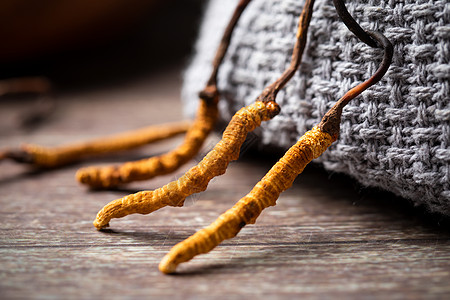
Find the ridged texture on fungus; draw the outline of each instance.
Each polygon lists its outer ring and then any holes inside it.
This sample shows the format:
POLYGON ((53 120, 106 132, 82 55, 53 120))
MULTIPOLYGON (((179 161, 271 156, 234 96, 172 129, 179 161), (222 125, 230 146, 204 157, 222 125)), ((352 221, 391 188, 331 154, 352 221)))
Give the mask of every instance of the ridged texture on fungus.
POLYGON ((188 261, 198 254, 206 253, 210 251, 224 240, 234 237, 247 224, 253 224, 264 208, 274 206, 280 194, 291 186, 296 177, 300 174, 308 163, 313 159, 318 157, 331 145, 334 140, 330 135, 321 131, 316 126, 313 129, 305 133, 296 144, 289 149, 286 153, 256 185, 251 192, 241 199, 230 209, 221 215, 217 220, 207 227, 199 231, 184 241, 174 246, 170 252, 164 257, 159 266, 160 270, 165 273, 173 273, 179 263, 188 261))
POLYGON ((279 112, 278 106, 273 103, 265 103, 258 101, 253 104, 243 108, 236 113, 225 130, 221 140, 197 165, 193 167, 177 180, 153 191, 142 191, 111 202, 102 209, 97 215, 94 225, 99 229, 107 227, 111 218, 119 218, 134 213, 147 214, 165 206, 182 206, 186 197, 192 194, 200 192, 205 190, 210 180, 214 177, 225 173, 227 167, 230 161, 235 160, 239 157, 240 148, 249 132, 260 126, 261 122, 269 120, 279 112))

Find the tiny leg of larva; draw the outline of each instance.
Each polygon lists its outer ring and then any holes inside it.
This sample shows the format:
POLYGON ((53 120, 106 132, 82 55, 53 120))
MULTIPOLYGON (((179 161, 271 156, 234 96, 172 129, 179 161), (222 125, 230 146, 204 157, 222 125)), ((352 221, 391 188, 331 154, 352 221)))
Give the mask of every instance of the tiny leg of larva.
POLYGON ((274 206, 280 194, 291 186, 294 180, 311 160, 320 156, 336 139, 327 133, 322 132, 319 128, 316 127, 309 131, 293 146, 289 149, 286 153, 256 185, 251 192, 241 199, 230 209, 221 215, 217 220, 207 227, 199 231, 184 241, 174 246, 168 254, 164 257, 159 266, 160 271, 164 273, 171 273, 175 272, 177 265, 190 260, 196 255, 209 252, 224 240, 234 237, 247 224, 253 224, 264 208, 274 206))
POLYGON ((253 104, 243 108, 236 113, 225 130, 221 140, 197 165, 193 167, 177 180, 170 183, 154 191, 142 191, 111 202, 107 205, 98 213, 94 224, 96 228, 101 229, 108 226, 109 222, 112 218, 119 218, 134 213, 147 214, 160 208, 166 206, 182 206, 186 197, 192 194, 205 190, 210 180, 214 177, 225 173, 227 167, 229 162, 238 158, 240 148, 248 133, 260 125, 262 121, 267 121, 279 113, 279 106, 275 103, 258 101, 253 104))

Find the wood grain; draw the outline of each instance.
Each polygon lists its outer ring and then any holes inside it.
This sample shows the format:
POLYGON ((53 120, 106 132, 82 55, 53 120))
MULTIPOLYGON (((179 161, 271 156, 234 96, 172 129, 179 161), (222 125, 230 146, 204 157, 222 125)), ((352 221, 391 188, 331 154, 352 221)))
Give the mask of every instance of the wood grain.
MULTIPOLYGON (((207 225, 249 191, 277 159, 278 153, 260 155, 248 150, 242 159, 231 164, 226 174, 212 181, 207 191, 187 198, 184 208, 165 208, 148 216, 134 215, 111 221, 111 229, 100 232, 91 225, 97 211, 110 200, 144 189, 153 189, 180 176, 195 160, 178 172, 149 181, 130 184, 126 189, 110 191, 90 191, 75 182, 74 175, 77 168, 91 164, 105 164, 157 154, 176 145, 181 140, 176 138, 137 150, 52 171, 42 172, 9 162, 1 162, 0 169, 0 293, 2 299, 47 298, 81 299, 112 298, 230 299, 269 298, 379 298, 442 299, 450 296, 450 237, 447 220, 438 216, 426 216, 418 209, 411 208, 408 201, 380 191, 362 188, 345 176, 330 174, 315 166, 309 166, 289 190, 282 194, 276 206, 264 211, 255 225, 246 226, 236 238, 225 242, 213 251, 179 267, 180 274, 173 276, 162 275, 157 268, 159 261, 172 246, 207 225)), ((32 142, 53 145, 182 118, 178 96, 179 82, 175 73, 168 73, 137 82, 131 85, 57 95, 57 113, 31 133, 17 127, 12 116, 19 116, 27 105, 2 99, 0 103, 0 147, 32 142)), ((212 137, 206 144, 204 152, 211 147, 217 137, 212 137)))

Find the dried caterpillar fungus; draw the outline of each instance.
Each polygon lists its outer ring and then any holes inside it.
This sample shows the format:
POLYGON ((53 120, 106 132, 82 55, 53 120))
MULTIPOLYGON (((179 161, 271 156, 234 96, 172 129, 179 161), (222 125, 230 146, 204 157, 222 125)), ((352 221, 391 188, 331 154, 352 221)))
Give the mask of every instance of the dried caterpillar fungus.
POLYGON ((119 218, 134 213, 147 214, 165 206, 182 206, 186 197, 192 194, 205 190, 210 180, 214 177, 224 173, 230 161, 238 159, 239 154, 239 150, 248 133, 260 125, 262 121, 266 121, 272 118, 279 113, 279 108, 277 104, 273 102, 265 102, 258 101, 253 104, 243 108, 236 113, 225 130, 221 141, 195 166, 190 169, 179 179, 153 191, 143 191, 112 201, 99 212, 94 222, 96 228, 101 229, 108 226, 109 222, 112 218, 119 218))
POLYGON ((196 255, 209 252, 224 240, 234 237, 247 224, 251 224, 255 223, 256 219, 265 208, 275 205, 280 193, 284 191, 290 187, 295 179, 312 159, 319 157, 337 138, 321 131, 318 127, 314 127, 313 129, 305 133, 296 144, 289 149, 286 153, 256 185, 251 192, 241 199, 230 209, 224 213, 209 226, 201 230, 182 242, 174 246, 168 254, 164 257, 159 266, 160 271, 164 273, 173 273, 179 263, 188 261, 196 255))
POLYGON ((83 158, 123 150, 127 150, 164 139, 186 132, 190 126, 190 122, 175 122, 173 123, 150 126, 144 128, 115 135, 110 137, 55 147, 44 147, 39 145, 29 144, 24 144, 22 151, 5 153, 5 157, 14 158, 28 162, 38 167, 47 168, 54 168, 69 164, 79 160, 83 158))

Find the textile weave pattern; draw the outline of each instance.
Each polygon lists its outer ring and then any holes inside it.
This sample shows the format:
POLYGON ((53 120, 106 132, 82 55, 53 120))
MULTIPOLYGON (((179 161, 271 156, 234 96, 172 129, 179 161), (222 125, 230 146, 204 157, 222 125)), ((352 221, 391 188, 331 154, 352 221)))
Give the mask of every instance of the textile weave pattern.
MULTIPOLYGON (((409 199, 431 211, 450 215, 450 12, 450 3, 446 0, 354 0, 345 2, 349 11, 364 29, 381 31, 394 45, 393 63, 383 79, 354 100, 344 109, 340 136, 337 142, 317 160, 328 170, 351 175, 364 185, 382 188, 409 199)), ((280 115, 263 124, 257 133, 261 143, 287 148, 294 144, 301 135, 318 123, 327 110, 348 90, 367 79, 375 72, 382 58, 382 50, 371 48, 358 40, 339 19, 331 0, 316 0, 315 9, 308 34, 308 42, 300 69, 278 96, 277 101, 282 109, 280 115)), ((227 120, 241 107, 252 103, 266 85, 276 79, 288 65, 295 38, 297 23, 304 1, 292 0, 254 0, 249 5, 236 28, 229 50, 218 75, 221 95, 220 109, 222 118, 227 120)), ((196 54, 185 74, 183 92, 186 111, 191 116, 195 110, 198 92, 206 82, 214 52, 222 31, 237 1, 211 0, 206 10, 196 49, 196 54)))

